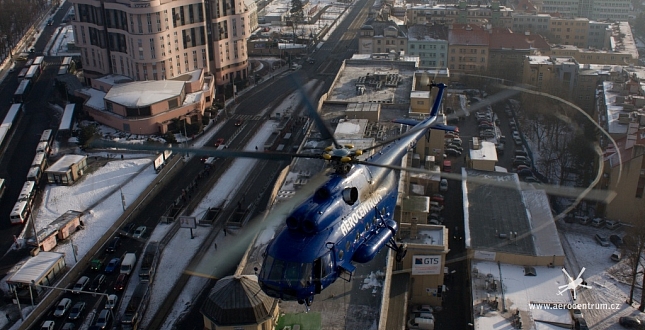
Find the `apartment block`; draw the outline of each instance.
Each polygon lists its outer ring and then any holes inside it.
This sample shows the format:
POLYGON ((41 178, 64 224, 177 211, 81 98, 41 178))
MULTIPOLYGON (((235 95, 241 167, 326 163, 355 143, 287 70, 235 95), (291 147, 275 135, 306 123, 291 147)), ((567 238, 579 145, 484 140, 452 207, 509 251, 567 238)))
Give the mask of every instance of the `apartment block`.
POLYGON ((453 24, 449 31, 449 43, 448 66, 451 71, 471 73, 487 71, 488 63, 490 38, 491 32, 483 27, 460 24, 453 24))
POLYGON ((569 97, 573 91, 577 81, 579 68, 579 63, 572 57, 538 56, 526 56, 523 64, 522 83, 531 85, 536 87, 538 91, 546 92, 561 97, 569 97))
POLYGON ((419 56, 419 68, 444 68, 447 66, 448 48, 448 28, 444 25, 413 25, 408 28, 408 45, 407 54, 411 56, 419 56))
POLYGON ((522 81, 522 69, 525 56, 533 55, 540 55, 543 51, 548 51, 550 47, 545 38, 540 35, 532 34, 528 31, 523 33, 521 32, 517 33, 507 29, 494 29, 490 37, 488 68, 488 74, 496 77, 513 81, 522 81))
POLYGON ((562 17, 585 17, 594 20, 606 20, 627 21, 631 10, 631 0, 542 0, 540 4, 536 4, 541 12, 555 14, 557 14, 562 17))
POLYGON ((585 18, 554 18, 556 17, 550 19, 548 35, 550 42, 555 44, 572 45, 581 48, 587 48, 587 38, 589 34, 589 19, 585 18))
POLYGON ((492 1, 490 6, 470 5, 465 1, 460 1, 456 4, 424 4, 420 5, 414 4, 406 4, 406 16, 408 24, 412 25, 419 24, 421 25, 430 23, 445 24, 450 24, 455 23, 460 24, 483 25, 489 24, 496 27, 511 27, 513 9, 500 5, 499 1, 492 1))
POLYGON ((117 74, 126 76, 136 80, 159 80, 168 79, 202 68, 215 76, 216 85, 225 85, 237 80, 247 79, 249 69, 246 39, 257 26, 257 15, 253 1, 231 0, 221 1, 199 0, 180 0, 176 1, 160 0, 145 2, 122 0, 73 0, 77 18, 72 22, 75 32, 76 44, 80 50, 86 78, 90 80, 108 74, 117 74))
POLYGON ((392 21, 384 21, 371 18, 370 17, 360 29, 358 54, 388 53, 392 51, 399 52, 405 52, 408 48, 407 44, 408 40, 407 29, 403 26, 398 25, 392 21))
POLYGON ((515 32, 522 32, 541 33, 549 31, 551 16, 547 14, 520 13, 519 13, 514 13, 512 16, 512 27, 511 29, 515 32))

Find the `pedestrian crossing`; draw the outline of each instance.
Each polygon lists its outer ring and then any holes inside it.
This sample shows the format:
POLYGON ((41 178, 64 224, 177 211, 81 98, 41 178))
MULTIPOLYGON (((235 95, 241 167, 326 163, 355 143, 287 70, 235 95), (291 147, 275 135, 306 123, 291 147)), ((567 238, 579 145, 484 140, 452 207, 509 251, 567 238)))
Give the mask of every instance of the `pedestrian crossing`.
POLYGON ((249 120, 258 121, 262 119, 262 116, 258 115, 235 115, 234 114, 233 119, 240 120, 249 120))

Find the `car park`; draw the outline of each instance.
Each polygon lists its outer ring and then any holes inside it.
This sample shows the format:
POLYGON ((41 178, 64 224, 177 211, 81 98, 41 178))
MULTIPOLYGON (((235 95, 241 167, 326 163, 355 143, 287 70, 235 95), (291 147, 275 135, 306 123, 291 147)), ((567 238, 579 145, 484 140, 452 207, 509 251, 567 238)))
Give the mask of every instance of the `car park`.
POLYGON ((448 183, 446 178, 440 180, 440 191, 444 191, 444 192, 448 190, 448 183))
POLYGON ((85 302, 80 301, 76 303, 75 303, 69 313, 68 318, 71 320, 75 320, 79 319, 84 311, 86 304, 85 302))
POLYGON ((118 269, 120 262, 120 258, 112 258, 108 263, 105 268, 105 273, 106 273, 110 274, 114 272, 118 269))
POLYGON ((633 316, 624 316, 619 318, 619 324, 624 327, 627 328, 640 328, 643 323, 641 320, 633 316))
POLYGON ((623 239, 619 236, 615 234, 613 234, 609 236, 609 240, 618 248, 621 248, 624 244, 623 239))
POLYGON ((608 238, 605 236, 598 233, 594 236, 596 240, 601 246, 606 247, 610 246, 610 242, 608 238))
POLYGON ((145 226, 140 226, 138 227, 137 227, 133 235, 134 238, 142 238, 146 231, 147 231, 147 227, 145 226))
POLYGON ((97 275, 96 276, 92 282, 88 290, 90 291, 94 291, 95 292, 100 291, 106 279, 105 275, 101 274, 97 275))
POLYGON ((71 299, 67 298, 63 298, 58 304, 55 309, 53 315, 55 317, 61 317, 65 315, 70 308, 72 304, 72 303, 71 299))
POLYGON ((120 273, 115 282, 114 287, 113 287, 115 291, 123 291, 127 283, 127 274, 123 273, 120 273))
POLYGON ((82 276, 75 284, 73 287, 72 292, 72 293, 79 294, 80 294, 80 292, 81 290, 82 292, 89 282, 90 278, 86 276, 82 276))

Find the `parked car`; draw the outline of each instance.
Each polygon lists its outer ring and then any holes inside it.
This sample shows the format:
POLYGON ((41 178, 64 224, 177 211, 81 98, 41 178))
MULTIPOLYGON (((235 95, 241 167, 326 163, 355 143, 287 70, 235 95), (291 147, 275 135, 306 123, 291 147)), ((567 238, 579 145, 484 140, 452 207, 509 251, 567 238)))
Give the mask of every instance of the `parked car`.
POLYGON ((138 226, 133 235, 134 238, 142 238, 146 231, 147 231, 147 227, 145 226, 138 226))
POLYGON ((623 239, 619 236, 615 234, 613 234, 609 236, 609 240, 618 248, 621 248, 624 244, 623 239))
POLYGON ((458 150, 452 148, 448 148, 444 150, 445 154, 449 156, 461 156, 462 153, 458 150))
POLYGON ((431 197, 431 201, 435 201, 439 203, 440 205, 444 205, 444 196, 440 194, 433 194, 431 197))
POLYGON ((95 292, 100 291, 104 283, 106 278, 105 275, 101 274, 97 275, 96 276, 92 282, 88 290, 90 291, 94 291, 95 292))
POLYGON ((513 138, 515 145, 522 145, 522 141, 520 137, 514 136, 513 137, 513 138))
POLYGON ((80 302, 75 303, 72 308, 68 317, 71 320, 76 320, 80 318, 85 308, 86 304, 86 303, 82 301, 78 301, 80 302))
POLYGON ((533 172, 529 169, 522 169, 517 172, 518 176, 523 178, 524 177, 528 177, 533 175, 533 172))
POLYGON ((610 242, 608 238, 605 236, 598 233, 594 235, 596 240, 601 246, 606 247, 610 246, 610 242))
POLYGON ((636 328, 640 327, 643 323, 641 320, 633 316, 625 316, 619 318, 619 324, 624 327, 629 328, 636 328))
POLYGON ((523 169, 527 169, 531 170, 531 167, 527 165, 521 164, 523 165, 518 165, 515 169, 516 172, 521 170, 523 169))
POLYGON ((521 165, 526 165, 524 166, 530 167, 531 165, 530 163, 526 161, 519 160, 517 161, 513 161, 512 165, 515 169, 516 168, 521 165))
POLYGON ((455 144, 450 143, 452 144, 448 144, 444 147, 457 150, 460 152, 463 152, 463 148, 459 145, 455 144))
POLYGON ((81 290, 82 292, 89 282, 90 278, 86 276, 82 276, 76 283, 73 288, 71 293, 80 294, 80 292, 81 290))
POLYGON ((504 150, 505 144, 503 142, 499 142, 501 143, 496 144, 496 150, 498 154, 502 155, 504 154, 504 150))
POLYGON ((114 286, 114 290, 117 291, 123 291, 127 283, 127 274, 123 273, 120 273, 115 282, 114 286))
POLYGON ((620 226, 620 221, 616 220, 606 220, 605 224, 606 228, 613 230, 614 229, 620 226))
POLYGON ((105 273, 106 273, 110 274, 114 272, 118 269, 120 262, 120 258, 114 258, 109 261, 105 268, 105 273))
POLYGON ((53 315, 55 317, 61 317, 65 315, 70 308, 72 304, 72 303, 71 299, 67 298, 63 298, 56 307, 54 312, 53 315))
POLYGON ((440 184, 440 191, 444 191, 444 192, 448 190, 448 184, 447 179, 443 178, 445 179, 441 179, 440 184))
POLYGON ((514 153, 515 153, 515 156, 520 156, 527 157, 528 159, 528 154, 525 150, 521 149, 516 149, 514 153))

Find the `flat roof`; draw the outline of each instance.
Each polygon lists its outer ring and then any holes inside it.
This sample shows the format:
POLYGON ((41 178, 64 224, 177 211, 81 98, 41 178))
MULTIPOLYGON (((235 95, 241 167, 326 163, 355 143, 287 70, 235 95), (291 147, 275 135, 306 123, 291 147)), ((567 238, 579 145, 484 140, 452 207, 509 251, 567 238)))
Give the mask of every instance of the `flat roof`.
POLYGON ((160 80, 158 81, 142 81, 119 84, 112 87, 105 97, 106 100, 128 107, 139 107, 151 105, 170 98, 179 96, 184 89, 184 82, 180 81, 166 80, 160 80))
POLYGON ((106 93, 102 91, 92 88, 85 88, 79 91, 79 92, 90 97, 85 101, 85 105, 97 110, 105 110, 105 105, 104 100, 106 93))
POLYGON ((47 168, 45 172, 66 172, 72 165, 82 161, 84 159, 88 157, 84 155, 64 155, 63 157, 47 168))
POLYGON ((334 132, 334 137, 337 139, 363 139, 365 131, 368 123, 368 119, 343 119, 345 120, 340 120, 334 132))
POLYGON ((21 266, 19 270, 10 277, 6 282, 13 283, 18 283, 31 284, 32 280, 39 282, 42 277, 47 274, 54 265, 62 258, 64 258, 64 253, 52 252, 40 252, 39 254, 29 259, 21 266))
POLYGON ((628 125, 619 123, 619 116, 623 111, 623 106, 618 104, 617 97, 621 95, 619 90, 614 90, 614 82, 608 81, 603 81, 603 89, 604 97, 606 108, 606 112, 607 130, 609 134, 626 134, 627 132, 628 125))
POLYGON ((473 160, 484 160, 493 161, 497 162, 498 160, 497 152, 494 143, 480 140, 480 149, 474 150, 476 149, 470 149, 470 158, 473 160))
POLYGON ((520 191, 518 176, 514 173, 507 173, 484 171, 462 168, 462 175, 464 179, 462 183, 464 204, 465 239, 467 248, 478 250, 495 251, 528 255, 535 255, 536 251, 527 209, 520 191), (485 183, 480 180, 469 180, 473 178, 480 178, 489 181, 505 182, 516 189, 505 188, 485 183), (517 238, 499 238, 500 234, 510 235, 511 232, 517 233, 517 238))
POLYGON ((567 284, 567 280, 560 267, 551 268, 542 266, 531 267, 535 270, 535 276, 526 275, 524 266, 504 264, 499 264, 495 262, 473 260, 471 271, 471 287, 474 316, 474 328, 483 330, 514 329, 511 322, 513 318, 512 314, 518 310, 523 329, 556 329, 571 328, 573 323, 569 309, 531 309, 528 304, 568 304, 572 302, 569 294, 558 295, 559 286, 567 284), (497 297, 498 303, 497 310, 491 308, 491 304, 497 297), (497 284, 496 290, 492 290, 490 283, 494 280, 497 284))

